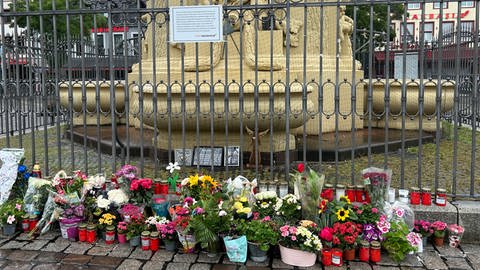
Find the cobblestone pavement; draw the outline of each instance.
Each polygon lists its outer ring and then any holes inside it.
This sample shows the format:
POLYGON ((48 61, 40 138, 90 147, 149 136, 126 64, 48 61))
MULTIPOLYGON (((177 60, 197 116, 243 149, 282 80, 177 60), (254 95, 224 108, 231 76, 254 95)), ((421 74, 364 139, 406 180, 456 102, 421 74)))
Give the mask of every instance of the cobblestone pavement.
MULTIPOLYGON (((252 269, 256 270, 271 269, 295 269, 285 264, 278 258, 272 258, 265 263, 256 263, 249 260, 244 264, 238 264, 230 262, 224 253, 213 257, 201 252, 196 254, 186 254, 169 252, 163 249, 155 252, 143 251, 139 248, 133 248, 125 244, 119 244, 107 245, 101 240, 94 244, 71 242, 62 238, 59 232, 50 232, 33 240, 23 233, 11 238, 0 238, 0 269, 17 269, 34 270, 47 269, 51 270, 60 269, 122 269, 129 270, 133 269, 192 270, 229 270, 252 269)), ((474 245, 466 244, 457 249, 448 247, 434 247, 428 243, 424 252, 416 255, 410 255, 400 264, 393 262, 386 254, 382 254, 382 261, 377 264, 369 264, 358 261, 347 262, 341 267, 324 267, 318 263, 314 266, 306 269, 318 270, 322 269, 329 270, 341 269, 376 270, 419 270, 423 269, 432 270, 436 269, 475 270, 480 270, 480 245, 474 245)))

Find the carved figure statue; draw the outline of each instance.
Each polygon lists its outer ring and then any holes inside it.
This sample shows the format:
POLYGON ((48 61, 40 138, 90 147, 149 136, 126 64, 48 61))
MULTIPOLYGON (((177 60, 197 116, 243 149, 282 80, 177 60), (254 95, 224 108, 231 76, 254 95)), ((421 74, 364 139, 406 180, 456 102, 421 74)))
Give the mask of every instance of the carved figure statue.
POLYGON ((342 58, 342 56, 351 57, 352 55, 352 46, 350 38, 353 32, 353 20, 345 14, 346 7, 342 6, 341 5, 339 12, 339 37, 340 41, 339 48, 339 53, 342 58))
MULTIPOLYGON (((245 126, 247 132, 251 137, 251 143, 252 147, 251 152, 247 166, 248 167, 255 167, 257 162, 257 143, 259 147, 261 144, 260 138, 267 134, 269 131, 269 129, 266 130, 258 133, 258 137, 256 136, 255 135, 255 131, 252 130, 247 127, 249 126, 245 126)), ((260 162, 258 162, 260 167, 260 162)))

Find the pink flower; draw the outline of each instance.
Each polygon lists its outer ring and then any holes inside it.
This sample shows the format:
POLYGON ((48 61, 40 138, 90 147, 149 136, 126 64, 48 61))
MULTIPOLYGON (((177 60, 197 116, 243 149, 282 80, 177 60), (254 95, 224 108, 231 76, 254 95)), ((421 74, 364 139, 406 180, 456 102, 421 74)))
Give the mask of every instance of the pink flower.
POLYGON ((15 217, 13 215, 9 215, 11 216, 8 216, 7 221, 8 224, 13 224, 15 221, 15 217))
POLYGON ((292 234, 296 234, 297 232, 297 228, 292 226, 292 227, 289 228, 289 232, 292 234))
POLYGON ((131 183, 130 188, 131 191, 135 191, 139 188, 139 184, 137 180, 133 180, 131 183))
POLYGON ((404 216, 405 212, 406 211, 402 208, 396 208, 398 209, 394 209, 394 211, 397 217, 402 218, 404 216))
POLYGON ((378 209, 374 207, 374 208, 371 209, 372 213, 378 213, 378 209))
POLYGON ((284 231, 286 232, 281 232, 282 237, 287 237, 289 235, 288 231, 284 231))
POLYGON ((21 211, 22 205, 20 204, 16 204, 15 206, 15 210, 16 209, 19 211, 21 211))
POLYGON ((333 229, 332 229, 328 227, 324 227, 321 231, 319 236, 320 236, 321 239, 328 242, 331 242, 333 237, 333 229))
POLYGON ((262 221, 265 222, 270 221, 271 220, 270 216, 267 216, 263 218, 262 221))
POLYGON ((357 215, 361 215, 363 212, 363 211, 359 209, 359 210, 356 211, 357 215))
POLYGON ((193 200, 194 201, 192 197, 187 197, 184 199, 184 203, 189 205, 193 204, 193 200))
POLYGON ((295 235, 294 234, 291 238, 292 241, 296 241, 297 239, 295 235))

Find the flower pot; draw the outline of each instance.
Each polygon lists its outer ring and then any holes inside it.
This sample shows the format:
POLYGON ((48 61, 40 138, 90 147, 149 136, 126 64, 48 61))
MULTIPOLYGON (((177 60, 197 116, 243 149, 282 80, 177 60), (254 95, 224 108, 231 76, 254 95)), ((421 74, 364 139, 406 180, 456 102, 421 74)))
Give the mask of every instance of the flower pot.
POLYGON ((255 262, 265 262, 268 258, 268 250, 266 251, 261 250, 259 245, 255 243, 249 242, 248 243, 248 251, 250 259, 255 262))
POLYGON ((444 237, 434 237, 433 240, 435 246, 443 246, 444 244, 444 237))
POLYGON ((172 252, 176 251, 177 245, 176 241, 174 240, 169 240, 165 239, 163 240, 165 247, 165 248, 167 251, 171 251, 172 252))
POLYGON ((123 244, 127 242, 126 238, 126 234, 122 233, 118 233, 117 235, 117 239, 120 244, 123 244))
POLYGON ((280 249, 281 257, 282 262, 283 262, 290 265, 302 267, 309 267, 314 265, 316 260, 317 254, 315 253, 288 248, 284 247, 281 245, 279 245, 280 249))
POLYGON ((247 257, 247 252, 248 246, 246 236, 242 236, 234 238, 230 236, 225 236, 223 239, 224 241, 228 257, 231 262, 238 262, 243 263, 246 261, 247 257))
POLYGON ((129 242, 131 247, 136 247, 140 245, 140 236, 132 236, 134 237, 130 238, 129 242))
POLYGON ((179 240, 182 245, 184 253, 193 253, 195 249, 195 247, 197 243, 194 235, 192 234, 187 234, 185 235, 178 232, 177 231, 179 239, 179 240))
POLYGON ((350 249, 345 249, 343 252, 343 259, 346 260, 351 261, 355 259, 355 249, 353 248, 348 248, 350 249))
POLYGON ((3 235, 6 236, 10 236, 14 234, 15 234, 16 230, 16 225, 15 223, 13 224, 5 224, 1 225, 3 226, 3 235))
POLYGON ((220 246, 218 238, 214 241, 208 243, 207 252, 207 256, 210 257, 216 257, 219 251, 219 246, 220 246))

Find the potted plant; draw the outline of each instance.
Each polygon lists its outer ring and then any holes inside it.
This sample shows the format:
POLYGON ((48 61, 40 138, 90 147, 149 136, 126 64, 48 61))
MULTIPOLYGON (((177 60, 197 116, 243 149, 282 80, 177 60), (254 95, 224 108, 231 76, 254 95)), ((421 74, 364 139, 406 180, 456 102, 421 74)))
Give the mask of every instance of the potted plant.
POLYGON ((443 246, 444 242, 445 235, 445 231, 447 227, 447 224, 441 221, 436 221, 432 223, 431 226, 433 230, 433 236, 434 244, 437 246, 443 246))
POLYGON ((142 218, 131 218, 130 222, 127 225, 127 240, 129 240, 131 247, 135 247, 140 245, 140 236, 142 232, 143 232, 145 228, 145 224, 142 218))
POLYGON ((168 251, 175 251, 176 249, 176 244, 177 234, 175 228, 175 223, 172 221, 168 221, 164 223, 158 223, 156 226, 159 233, 161 239, 165 245, 165 249, 168 251))
POLYGON ((100 233, 101 231, 102 237, 105 241, 106 228, 109 226, 115 226, 116 216, 110 213, 105 213, 101 215, 101 216, 98 220, 97 228, 100 233))
POLYGON ((414 223, 414 229, 413 231, 420 234, 422 238, 422 242, 419 246, 418 248, 418 252, 422 252, 424 247, 426 246, 427 240, 433 233, 433 229, 430 222, 425 220, 415 220, 414 223))
POLYGON ((265 191, 263 192, 259 192, 254 195, 255 199, 255 203, 253 208, 254 212, 258 213, 258 217, 261 218, 267 217, 267 216, 271 217, 275 215, 275 208, 274 208, 278 199, 277 194, 275 191, 265 191))
POLYGON ((297 196, 293 194, 288 194, 283 197, 278 199, 275 205, 275 214, 276 214, 274 218, 277 219, 277 224, 293 224, 298 221, 301 217, 302 212, 301 211, 301 204, 297 196))
POLYGON ((317 252, 321 250, 322 246, 321 242, 317 235, 314 232, 314 222, 306 226, 297 226, 283 225, 279 230, 279 244, 282 261, 287 264, 302 267, 309 267, 315 264, 317 252))
POLYGON ((122 221, 118 223, 117 228, 117 239, 120 244, 126 243, 127 239, 126 240, 127 227, 127 223, 123 221, 122 221))
POLYGON ((238 229, 241 234, 246 236, 248 243, 248 250, 250 258, 255 262, 265 262, 268 258, 268 252, 270 248, 278 243, 278 234, 274 224, 269 217, 266 217, 261 220, 254 220, 248 221, 242 220, 240 221, 238 229))
POLYGON ((389 223, 384 215, 381 216, 379 222, 376 224, 383 224, 379 227, 383 233, 384 240, 382 243, 382 247, 387 251, 392 259, 397 262, 404 260, 405 256, 416 249, 409 241, 407 238, 410 232, 406 224, 402 218, 403 215, 401 211, 394 211, 396 217, 394 217, 389 223))
POLYGON ((14 201, 8 201, 3 204, 0 208, 0 218, 3 230, 3 234, 6 236, 10 236, 14 234, 16 230, 18 222, 20 221, 25 212, 23 208, 22 202, 18 200, 14 201))
POLYGON ((361 231, 362 226, 351 221, 343 223, 339 222, 335 222, 332 227, 333 231, 333 237, 332 241, 333 245, 342 249, 343 249, 343 260, 351 260, 355 259, 355 251, 357 239, 361 231))
POLYGON ((461 226, 457 224, 450 224, 449 226, 448 224, 449 237, 448 235, 449 242, 449 246, 454 248, 458 247, 464 232, 464 228, 461 226))

